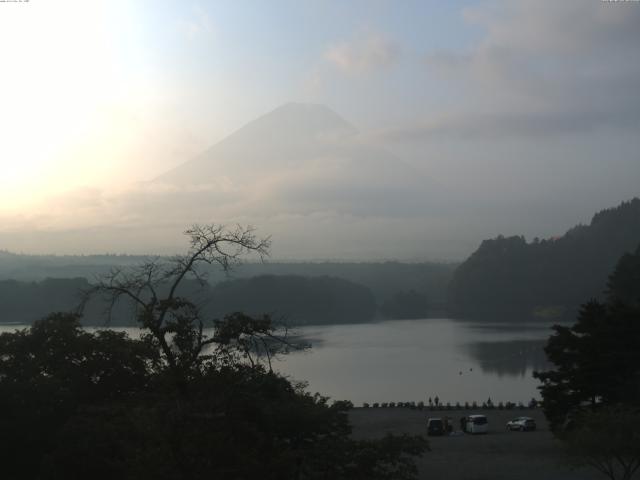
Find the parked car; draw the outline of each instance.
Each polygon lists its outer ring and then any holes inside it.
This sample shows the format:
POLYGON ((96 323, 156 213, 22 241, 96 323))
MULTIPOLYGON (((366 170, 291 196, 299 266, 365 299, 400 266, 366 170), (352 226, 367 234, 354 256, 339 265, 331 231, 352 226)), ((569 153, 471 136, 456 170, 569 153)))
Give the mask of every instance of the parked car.
POLYGON ((532 431, 536 430, 536 424, 534 419, 530 417, 518 417, 514 419, 507 422, 506 426, 508 430, 528 431, 532 431))
POLYGON ((484 415, 470 415, 466 417, 464 432, 474 434, 481 433, 488 433, 488 418, 484 415))
POLYGON ((428 418, 427 423, 427 436, 439 436, 444 435, 445 431, 444 421, 440 418, 428 418))

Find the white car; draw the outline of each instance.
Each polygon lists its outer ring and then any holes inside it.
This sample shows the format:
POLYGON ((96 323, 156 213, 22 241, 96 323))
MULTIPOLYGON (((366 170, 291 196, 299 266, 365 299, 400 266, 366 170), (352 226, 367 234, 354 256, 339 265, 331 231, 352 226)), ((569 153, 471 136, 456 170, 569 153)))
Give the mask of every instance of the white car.
POLYGON ((536 430, 536 424, 534 419, 530 417, 518 417, 506 423, 507 430, 532 431, 536 430))
POLYGON ((464 430, 467 433, 475 434, 480 433, 488 433, 488 418, 484 415, 470 415, 466 417, 465 426, 464 430))

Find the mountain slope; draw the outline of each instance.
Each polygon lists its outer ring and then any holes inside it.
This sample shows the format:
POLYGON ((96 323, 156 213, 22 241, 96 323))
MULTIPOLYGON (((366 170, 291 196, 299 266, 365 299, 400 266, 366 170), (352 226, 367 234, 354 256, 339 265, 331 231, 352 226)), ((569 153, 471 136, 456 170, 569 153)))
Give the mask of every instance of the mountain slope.
POLYGON ((258 178, 263 173, 278 168, 293 167, 310 158, 324 155, 358 133, 356 129, 328 107, 310 104, 288 103, 250 122, 195 158, 159 176, 157 182, 185 185, 195 185, 214 181, 221 176, 230 177, 243 176, 245 180, 258 178))
POLYGON ((572 311, 588 299, 603 296, 608 278, 622 254, 634 251, 640 243, 640 199, 635 198, 614 208, 604 210, 595 214, 589 226, 579 225, 570 230, 563 237, 527 243, 523 237, 500 237, 484 241, 476 251, 455 270, 449 289, 449 300, 459 314, 474 316, 479 315, 509 314, 524 316, 535 314, 559 314, 572 311))
MULTIPOLYGON (((284 105, 246 125, 195 158, 156 178, 153 183, 174 186, 201 204, 214 203, 227 206, 222 217, 242 215, 303 215, 328 211, 351 215, 385 215, 390 213, 406 215, 418 212, 435 191, 435 186, 423 175, 385 149, 361 142, 356 129, 326 106, 292 103, 284 105)), ((182 200, 177 203, 184 207, 182 200)))

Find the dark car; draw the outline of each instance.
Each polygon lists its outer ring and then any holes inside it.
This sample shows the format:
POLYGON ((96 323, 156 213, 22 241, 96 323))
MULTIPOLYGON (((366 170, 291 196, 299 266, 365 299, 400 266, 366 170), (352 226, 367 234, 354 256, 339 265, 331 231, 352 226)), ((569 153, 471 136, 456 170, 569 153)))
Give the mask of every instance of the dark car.
POLYGON ((428 436, 439 436, 444 435, 445 431, 444 421, 440 418, 429 418, 427 421, 427 432, 428 436))

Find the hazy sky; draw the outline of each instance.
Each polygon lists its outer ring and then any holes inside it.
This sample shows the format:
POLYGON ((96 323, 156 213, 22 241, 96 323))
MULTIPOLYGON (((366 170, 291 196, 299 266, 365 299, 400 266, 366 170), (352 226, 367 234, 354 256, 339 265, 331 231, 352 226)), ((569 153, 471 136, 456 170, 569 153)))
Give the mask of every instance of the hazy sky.
MULTIPOLYGON (((341 218, 332 227, 351 233, 318 242, 318 250, 291 248, 306 240, 286 234, 299 227, 282 220, 292 215, 284 205, 281 211, 241 218, 280 235, 281 256, 419 258, 457 258, 468 254, 481 238, 499 234, 556 235, 578 221, 587 221, 593 212, 640 194, 640 48, 640 3, 592 0, 396 1, 373 0, 353 1, 94 1, 32 0, 27 3, 0 3, 0 221, 0 248, 28 251, 116 251, 128 249, 126 241, 111 246, 91 241, 91 233, 77 233, 73 243, 43 234, 107 227, 123 215, 123 195, 130 195, 136 182, 150 180, 197 155, 248 122, 288 101, 326 104, 359 129, 362 143, 383 147, 438 186, 441 197, 425 199, 424 213, 404 220, 386 212, 317 208, 294 212, 319 229, 317 216, 341 218), (373 237, 392 228, 409 233, 406 240, 380 235, 381 242, 345 248, 345 238, 373 237)), ((163 219, 174 229, 179 219, 163 219)), ((144 251, 144 245, 131 245, 131 251, 144 251)), ((235 221, 228 213, 220 212, 225 221, 235 221)))

